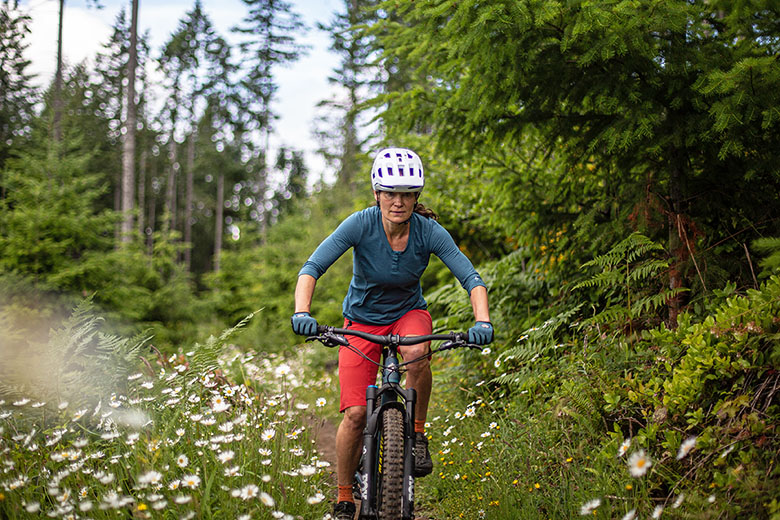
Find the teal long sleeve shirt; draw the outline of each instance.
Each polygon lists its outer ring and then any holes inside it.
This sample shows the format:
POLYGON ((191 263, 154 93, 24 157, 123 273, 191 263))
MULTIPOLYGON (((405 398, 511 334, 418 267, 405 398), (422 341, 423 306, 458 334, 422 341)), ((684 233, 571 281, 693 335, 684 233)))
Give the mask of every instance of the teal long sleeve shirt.
POLYGON ((457 247, 449 233, 436 221, 414 213, 411 218, 408 243, 405 251, 393 251, 384 232, 379 207, 371 207, 348 216, 330 236, 321 243, 300 270, 299 275, 306 274, 318 279, 340 257, 351 247, 353 251, 353 276, 346 296, 343 302, 343 316, 361 324, 383 325, 393 323, 410 310, 428 308, 422 294, 420 279, 429 262, 430 254, 434 254, 441 259, 468 292, 478 286, 486 286, 469 260, 457 247))

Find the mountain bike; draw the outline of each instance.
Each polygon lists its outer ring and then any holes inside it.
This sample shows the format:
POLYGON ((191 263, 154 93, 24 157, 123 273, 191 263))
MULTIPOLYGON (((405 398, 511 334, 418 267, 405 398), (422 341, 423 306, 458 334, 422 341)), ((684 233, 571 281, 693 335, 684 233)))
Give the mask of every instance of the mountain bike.
POLYGON ((405 389, 400 386, 401 375, 405 367, 435 353, 458 348, 471 348, 482 350, 481 346, 468 343, 466 333, 453 333, 416 336, 376 335, 354 330, 319 325, 316 336, 308 337, 307 341, 318 340, 328 347, 344 346, 382 369, 381 386, 371 385, 366 389, 366 424, 363 434, 363 447, 359 466, 355 476, 360 492, 361 503, 359 513, 359 520, 413 520, 414 498, 414 429, 416 392, 413 388, 405 389), (418 358, 399 363, 398 346, 444 340, 438 348, 418 358), (378 363, 367 357, 345 338, 349 335, 359 337, 382 346, 382 361, 378 363))

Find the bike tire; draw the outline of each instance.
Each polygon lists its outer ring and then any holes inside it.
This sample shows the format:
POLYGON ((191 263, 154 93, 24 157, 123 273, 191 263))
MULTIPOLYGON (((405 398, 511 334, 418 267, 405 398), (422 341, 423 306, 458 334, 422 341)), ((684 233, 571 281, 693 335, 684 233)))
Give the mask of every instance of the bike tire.
POLYGON ((387 408, 382 413, 382 423, 380 443, 381 463, 378 468, 377 504, 378 506, 379 520, 397 520, 402 518, 403 462, 404 454, 404 428, 402 411, 396 408, 387 408))

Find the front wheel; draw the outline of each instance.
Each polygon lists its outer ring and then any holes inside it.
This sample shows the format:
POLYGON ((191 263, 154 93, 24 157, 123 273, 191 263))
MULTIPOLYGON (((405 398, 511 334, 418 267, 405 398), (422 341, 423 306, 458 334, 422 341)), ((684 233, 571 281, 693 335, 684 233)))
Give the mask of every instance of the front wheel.
POLYGON ((381 422, 382 420, 381 436, 379 444, 380 454, 378 468, 377 502, 380 520, 397 520, 402 518, 402 503, 404 448, 404 428, 402 411, 396 408, 387 408, 382 413, 381 422))

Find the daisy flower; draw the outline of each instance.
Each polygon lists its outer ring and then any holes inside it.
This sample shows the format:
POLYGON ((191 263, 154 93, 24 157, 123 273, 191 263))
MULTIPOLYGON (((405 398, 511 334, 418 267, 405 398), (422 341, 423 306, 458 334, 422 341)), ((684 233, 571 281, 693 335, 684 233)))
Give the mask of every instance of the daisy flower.
POLYGON ((187 466, 189 462, 187 455, 183 454, 180 454, 177 458, 176 462, 177 466, 178 466, 182 468, 188 467, 187 466))
POLYGON ((316 473, 316 469, 314 466, 308 465, 304 465, 298 470, 299 475, 304 476, 310 476, 316 473))
POLYGON ((219 413, 227 410, 230 408, 230 404, 220 395, 216 395, 212 400, 212 408, 215 413, 219 413))
POLYGON ((317 504, 321 502, 325 499, 325 495, 320 492, 318 492, 313 496, 311 496, 307 498, 307 503, 311 505, 317 504))
POLYGON ((681 443, 676 459, 680 460, 687 456, 688 454, 695 446, 697 438, 696 436, 691 436, 681 443))
POLYGON ((621 520, 634 520, 636 516, 636 511, 637 510, 633 509, 627 513, 623 516, 621 520))
POLYGON ((271 428, 264 430, 261 435, 261 439, 265 441, 268 441, 272 439, 275 435, 275 430, 271 428))
POLYGON ((226 463, 230 461, 234 458, 234 452, 230 450, 228 450, 218 454, 218 457, 221 463, 226 463))
MULTIPOLYGON (((240 490, 240 498, 244 500, 248 500, 254 498, 258 496, 259 490, 258 486, 253 484, 249 484, 240 490)), ((271 507, 273 504, 273 499, 271 499, 271 507)))
POLYGON ((677 497, 672 505, 672 508, 677 509, 675 508, 679 508, 682 503, 683 502, 685 497, 684 493, 680 493, 677 497))
POLYGON ((182 477, 181 481, 181 485, 188 488, 197 488, 201 481, 200 477, 191 473, 190 475, 186 475, 182 477))
POLYGON ((623 441, 620 446, 618 452, 618 457, 625 455, 629 448, 631 443, 631 439, 629 438, 623 441))
POLYGON ((270 507, 274 507, 275 503, 274 499, 269 494, 265 492, 261 492, 259 495, 259 499, 265 506, 270 507))
POLYGON ((664 508, 663 505, 657 505, 654 509, 652 514, 651 517, 652 519, 656 519, 660 518, 664 508))
POLYGON ((326 405, 327 403, 326 399, 322 397, 321 397, 316 400, 315 405, 318 407, 322 407, 326 405))
POLYGON ((162 478, 162 474, 159 472, 151 470, 143 474, 138 477, 138 483, 143 486, 148 485, 152 485, 159 484, 162 478))
POLYGON ((582 505, 580 511, 580 515, 585 516, 592 514, 593 511, 601 505, 601 499, 597 498, 592 500, 591 500, 582 505))
POLYGON ((652 460, 645 454, 644 450, 639 450, 631 455, 628 460, 629 470, 632 476, 637 477, 643 476, 652 465, 652 460))

